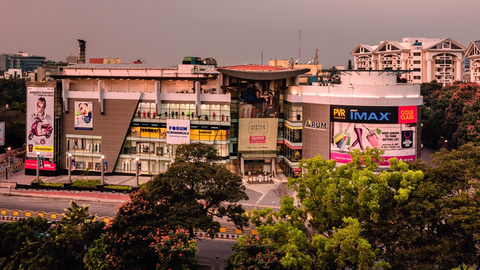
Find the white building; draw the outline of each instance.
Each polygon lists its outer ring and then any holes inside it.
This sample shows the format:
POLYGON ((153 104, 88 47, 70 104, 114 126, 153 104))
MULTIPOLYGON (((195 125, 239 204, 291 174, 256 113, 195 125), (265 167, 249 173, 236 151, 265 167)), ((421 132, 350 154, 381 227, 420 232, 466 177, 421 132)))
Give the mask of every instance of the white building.
POLYGON ((476 40, 478 41, 472 41, 468 47, 466 51, 466 58, 470 59, 470 69, 471 75, 470 79, 472 83, 473 82, 480 83, 480 40, 476 40))
POLYGON ((455 81, 463 80, 463 60, 465 55, 466 47, 455 41, 449 38, 441 39, 420 38, 406 37, 401 42, 397 41, 383 41, 378 45, 358 44, 350 53, 354 58, 354 69, 365 70, 412 70, 402 75, 410 83, 425 83, 434 80, 440 83, 449 84, 455 81))

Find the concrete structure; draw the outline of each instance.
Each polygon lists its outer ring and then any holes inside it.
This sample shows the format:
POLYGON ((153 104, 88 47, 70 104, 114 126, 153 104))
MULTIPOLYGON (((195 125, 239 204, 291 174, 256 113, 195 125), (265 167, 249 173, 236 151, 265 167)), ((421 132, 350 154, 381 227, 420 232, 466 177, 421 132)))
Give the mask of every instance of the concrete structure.
POLYGON ((470 81, 473 82, 480 83, 480 40, 476 40, 478 41, 472 41, 469 45, 466 51, 466 58, 470 60, 470 81))
POLYGON ((435 80, 440 83, 447 84, 463 80, 463 63, 466 47, 455 41, 449 38, 442 39, 438 39, 406 37, 401 42, 395 41, 383 41, 378 45, 358 44, 350 53, 354 58, 354 69, 363 70, 410 70, 414 72, 401 75, 410 83, 426 83, 435 80))
MULTIPOLYGON (((294 176, 300 172, 297 161, 320 154, 326 159, 333 158, 341 162, 348 160, 349 147, 364 148, 368 145, 380 147, 386 151, 385 157, 396 157, 406 160, 417 159, 420 149, 420 117, 422 101, 418 85, 396 84, 396 71, 381 72, 340 70, 342 85, 299 85, 299 77, 310 69, 287 69, 273 66, 245 65, 216 68, 212 65, 181 64, 176 68, 162 68, 146 64, 80 64, 64 67, 60 73, 51 75, 57 82, 27 84, 27 115, 31 115, 29 111, 41 106, 47 114, 54 115, 55 125, 50 132, 55 141, 40 140, 43 135, 30 130, 27 150, 26 173, 32 173, 36 160, 35 151, 45 151, 44 173, 66 174, 68 166, 74 166, 77 172, 89 168, 98 174, 105 167, 108 174, 135 174, 138 157, 142 174, 156 174, 167 169, 179 144, 193 142, 201 142, 213 145, 218 151, 224 164, 231 170, 256 179, 274 176, 279 169, 287 176, 294 176), (363 129, 363 142, 354 144, 352 138, 363 129), (336 142, 337 133, 343 133, 344 138, 351 137, 352 141, 336 142), (344 111, 344 119, 335 118, 334 112, 344 111), (68 154, 72 154, 75 164, 68 164, 68 154), (250 101, 249 92, 258 95, 254 101, 250 101), (101 156, 105 156, 106 164, 101 164, 101 156), (56 103, 55 110, 48 106, 56 103), (40 100, 44 95, 46 102, 40 100)), ((36 122, 26 124, 33 129, 36 122)))
POLYGON ((34 71, 46 61, 46 58, 42 56, 38 56, 29 54, 22 50, 16 54, 6 54, 4 53, 0 54, 0 72, 4 72, 10 69, 20 69, 23 73, 30 72, 34 71))

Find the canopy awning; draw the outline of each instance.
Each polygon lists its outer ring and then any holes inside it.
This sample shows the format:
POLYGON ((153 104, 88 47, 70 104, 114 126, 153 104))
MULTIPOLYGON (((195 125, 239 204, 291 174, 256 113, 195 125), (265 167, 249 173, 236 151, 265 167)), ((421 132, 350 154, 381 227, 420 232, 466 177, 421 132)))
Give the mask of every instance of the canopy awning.
POLYGON ((248 152, 246 153, 241 153, 242 157, 246 160, 254 160, 267 159, 276 158, 277 155, 276 152, 248 152))

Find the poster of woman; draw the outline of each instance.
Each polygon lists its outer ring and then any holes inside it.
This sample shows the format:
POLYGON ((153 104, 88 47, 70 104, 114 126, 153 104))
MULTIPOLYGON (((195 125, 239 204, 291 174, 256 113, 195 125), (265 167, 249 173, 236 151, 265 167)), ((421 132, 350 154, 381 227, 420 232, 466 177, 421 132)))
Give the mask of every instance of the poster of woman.
POLYGON ((93 129, 93 103, 91 102, 83 102, 85 101, 80 102, 76 101, 75 104, 75 110, 74 129, 91 130, 93 129))

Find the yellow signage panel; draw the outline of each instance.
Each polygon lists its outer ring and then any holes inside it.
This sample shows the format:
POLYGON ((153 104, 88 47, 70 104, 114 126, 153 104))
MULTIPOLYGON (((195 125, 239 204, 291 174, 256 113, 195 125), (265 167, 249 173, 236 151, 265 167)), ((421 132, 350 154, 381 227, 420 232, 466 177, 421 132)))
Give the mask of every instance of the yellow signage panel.
POLYGON ((34 146, 33 148, 33 152, 50 152, 54 153, 53 152, 54 147, 44 146, 34 146))

